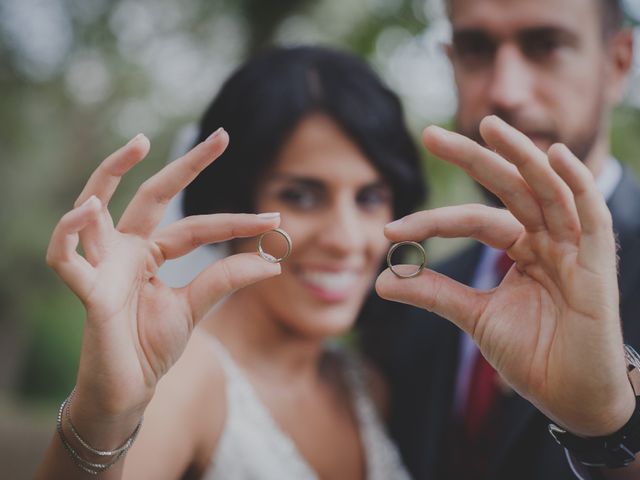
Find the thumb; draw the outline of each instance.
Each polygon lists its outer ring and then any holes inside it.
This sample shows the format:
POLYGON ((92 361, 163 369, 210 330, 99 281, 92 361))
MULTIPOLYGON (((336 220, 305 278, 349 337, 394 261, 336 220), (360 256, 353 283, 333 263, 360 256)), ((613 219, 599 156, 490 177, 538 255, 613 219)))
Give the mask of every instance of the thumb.
POLYGON ((255 253, 240 253, 219 260, 207 268, 188 285, 182 289, 186 294, 194 322, 197 323, 212 306, 225 296, 239 289, 254 283, 277 275, 281 273, 280 264, 268 262, 255 253))
POLYGON ((449 320, 467 333, 472 333, 477 320, 486 302, 486 294, 464 285, 432 270, 425 269, 418 276, 411 278, 399 278, 388 269, 380 274, 376 282, 376 292, 385 299, 416 306, 437 314, 449 320))

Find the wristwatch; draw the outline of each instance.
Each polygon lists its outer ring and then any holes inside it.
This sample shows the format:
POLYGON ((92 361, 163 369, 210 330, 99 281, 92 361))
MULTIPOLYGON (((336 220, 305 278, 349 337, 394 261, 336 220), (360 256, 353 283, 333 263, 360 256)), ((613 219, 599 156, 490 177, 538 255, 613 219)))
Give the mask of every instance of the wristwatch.
POLYGON ((625 344, 625 355, 627 363, 627 373, 631 384, 636 396, 636 406, 630 419, 622 428, 610 435, 598 437, 579 437, 553 424, 549 424, 548 428, 550 433, 559 444, 569 451, 573 458, 584 465, 590 467, 620 468, 628 465, 635 460, 636 453, 640 452, 640 355, 631 347, 625 344))

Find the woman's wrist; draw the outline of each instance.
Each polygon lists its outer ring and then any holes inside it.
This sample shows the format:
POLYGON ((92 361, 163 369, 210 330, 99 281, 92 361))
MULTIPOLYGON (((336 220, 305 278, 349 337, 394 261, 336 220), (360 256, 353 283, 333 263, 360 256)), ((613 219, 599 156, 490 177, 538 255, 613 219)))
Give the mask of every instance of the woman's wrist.
POLYGON ((69 420, 77 432, 87 443, 99 450, 113 450, 119 448, 129 438, 139 425, 143 416, 146 405, 139 405, 119 410, 115 408, 104 408, 104 403, 93 401, 85 396, 79 391, 75 391, 73 397, 67 406, 67 414, 63 420, 63 426, 65 431, 71 431, 69 420))
POLYGON ((84 472, 94 476, 100 475, 118 464, 128 452, 139 434, 142 424, 142 417, 139 418, 131 433, 125 436, 121 432, 129 427, 129 416, 116 418, 112 417, 106 417, 95 412, 84 420, 79 421, 83 426, 78 428, 72 419, 71 409, 74 403, 75 389, 60 406, 57 417, 56 428, 60 443, 76 467, 84 472), (116 447, 110 445, 119 437, 125 440, 119 440, 116 447), (79 430, 85 429, 85 433, 81 434, 79 430), (91 432, 88 436, 87 432, 91 432))

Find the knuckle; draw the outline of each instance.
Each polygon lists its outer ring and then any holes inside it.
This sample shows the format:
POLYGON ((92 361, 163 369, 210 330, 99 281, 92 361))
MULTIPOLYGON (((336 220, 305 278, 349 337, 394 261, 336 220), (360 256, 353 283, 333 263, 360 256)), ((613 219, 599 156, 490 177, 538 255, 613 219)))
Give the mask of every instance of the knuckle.
POLYGON ((55 270, 56 269, 59 262, 59 258, 54 254, 50 251, 47 251, 45 258, 47 265, 55 270))
POLYGON ((188 241, 191 247, 195 249, 207 243, 205 239, 203 237, 200 232, 192 230, 188 233, 189 237, 188 241))
POLYGON ((144 198, 149 200, 157 204, 166 205, 171 200, 171 196, 168 196, 162 192, 155 177, 151 177, 142 183, 138 189, 138 194, 144 198))
POLYGON ((603 206, 601 209, 600 221, 604 227, 610 230, 613 228, 613 221, 611 213, 607 208, 603 206))
POLYGON ((152 186, 151 179, 148 179, 141 183, 137 190, 136 195, 137 195, 144 197, 150 197, 152 194, 152 186))
POLYGON ((233 291, 237 288, 229 263, 229 261, 225 259, 226 260, 221 261, 220 265, 219 280, 224 291, 229 292, 233 291))

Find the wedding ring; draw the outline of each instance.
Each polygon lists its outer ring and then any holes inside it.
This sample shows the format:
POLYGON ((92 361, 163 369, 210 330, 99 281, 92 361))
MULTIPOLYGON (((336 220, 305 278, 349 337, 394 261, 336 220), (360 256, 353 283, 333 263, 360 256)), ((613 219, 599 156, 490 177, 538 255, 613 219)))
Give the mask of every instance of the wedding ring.
POLYGON ((423 247, 420 243, 412 241, 403 241, 394 244, 391 246, 387 255, 387 264, 390 269, 397 277, 402 278, 411 278, 415 277, 419 275, 426 265, 426 253, 423 247), (397 270, 396 266, 392 264, 392 256, 395 251, 400 247, 406 245, 411 246, 417 249, 420 253, 422 259, 419 265, 416 265, 416 271, 409 274, 405 274, 401 273, 397 270))
POLYGON ((279 263, 283 261, 288 258, 291 253, 292 249, 292 242, 290 237, 287 232, 279 228, 275 228, 267 232, 262 233, 258 238, 257 247, 258 252, 261 257, 265 260, 271 263, 279 263), (287 249, 285 253, 282 257, 278 258, 271 255, 264 250, 262 244, 264 237, 270 233, 274 233, 278 234, 284 238, 287 245, 287 249))

